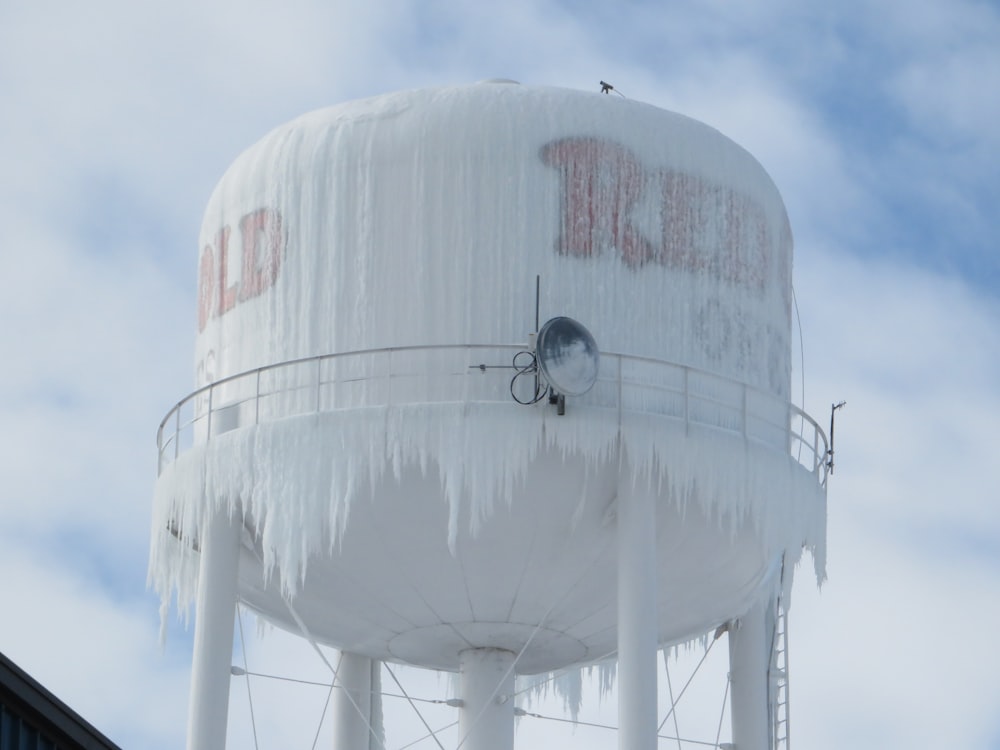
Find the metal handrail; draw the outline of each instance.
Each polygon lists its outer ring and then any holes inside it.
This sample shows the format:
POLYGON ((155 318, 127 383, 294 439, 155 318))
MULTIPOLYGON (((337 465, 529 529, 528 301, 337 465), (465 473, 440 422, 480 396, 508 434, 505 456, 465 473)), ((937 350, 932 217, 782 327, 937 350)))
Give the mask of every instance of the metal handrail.
MULTIPOLYGON (((333 411, 346 407, 334 401, 324 406, 323 388, 384 381, 387 390, 384 398, 364 398, 362 404, 352 403, 349 407, 393 405, 392 380, 409 377, 475 377, 507 368, 506 362, 468 363, 461 371, 424 369, 414 372, 401 367, 393 355, 411 352, 489 352, 512 356, 525 348, 520 345, 457 344, 386 347, 312 356, 276 363, 229 376, 197 389, 182 399, 168 411, 157 429, 158 471, 194 444, 194 433, 200 424, 206 441, 216 432, 221 413, 251 404, 244 427, 288 416, 333 411), (385 354, 386 366, 377 372, 348 377, 323 377, 324 364, 361 357, 373 361, 385 354), (274 415, 262 415, 262 400, 278 396, 289 396, 308 388, 313 392, 310 408, 288 408, 274 415), (293 376, 293 384, 262 391, 262 377, 280 369, 293 376), (239 390, 250 385, 250 394, 240 398, 224 398, 226 390, 239 390), (314 374, 302 386, 294 376, 306 374, 310 369, 314 374), (182 448, 182 437, 189 438, 182 448)), ((760 431, 779 437, 797 461, 816 475, 819 484, 826 486, 828 441, 819 424, 801 409, 765 391, 718 374, 649 357, 602 352, 602 367, 594 391, 573 401, 588 407, 616 409, 620 419, 623 412, 646 413, 676 419, 689 431, 692 425, 723 430, 764 444, 777 445, 778 439, 764 440, 760 431), (663 399, 681 399, 672 411, 651 406, 648 401, 631 408, 626 402, 645 393, 663 399), (625 373, 625 365, 650 368, 660 376, 643 383, 625 373), (737 389, 729 398, 711 393, 713 384, 718 390, 737 389), (734 424, 723 424, 722 413, 738 416, 734 424), (600 384, 611 386, 603 400, 597 394, 600 384), (765 409, 753 412, 750 403, 764 403, 765 409), (669 375, 675 375, 680 385, 667 385, 669 375), (692 384, 703 380, 706 387, 697 390, 692 384), (714 418, 701 415, 698 408, 711 412, 714 418), (753 420, 760 426, 756 431, 749 428, 753 420)), ((505 387, 497 397, 470 398, 467 386, 461 398, 439 399, 435 402, 511 402, 505 387)))

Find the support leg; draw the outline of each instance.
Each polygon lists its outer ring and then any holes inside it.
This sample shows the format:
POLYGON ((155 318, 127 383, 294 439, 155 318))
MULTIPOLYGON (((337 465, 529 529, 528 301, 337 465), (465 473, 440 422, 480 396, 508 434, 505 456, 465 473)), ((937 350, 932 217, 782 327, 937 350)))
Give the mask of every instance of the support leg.
POLYGON ((225 749, 233 641, 233 630, 237 591, 239 552, 242 528, 238 519, 230 516, 227 510, 223 510, 210 519, 201 537, 200 561, 189 710, 187 750, 220 750, 225 749))
POLYGON ((514 674, 512 668, 515 654, 506 650, 491 648, 475 648, 464 651, 460 654, 461 685, 463 705, 460 711, 459 726, 459 742, 461 750, 513 750, 514 738, 514 674))
POLYGON ((731 694, 731 707, 733 742, 737 750, 768 750, 770 743, 770 717, 767 690, 768 671, 771 643, 770 634, 767 630, 767 607, 770 599, 766 597, 730 627, 729 635, 731 694))
POLYGON ((656 531, 655 497, 650 491, 619 492, 617 507, 618 541, 618 664, 619 750, 657 750, 657 651, 656 531))
POLYGON ((372 737, 372 730, 377 731, 381 722, 376 718, 374 709, 379 704, 375 694, 381 690, 378 681, 379 662, 367 657, 348 652, 342 652, 339 662, 336 686, 332 696, 334 737, 333 750, 365 750, 380 747, 380 743, 372 737))

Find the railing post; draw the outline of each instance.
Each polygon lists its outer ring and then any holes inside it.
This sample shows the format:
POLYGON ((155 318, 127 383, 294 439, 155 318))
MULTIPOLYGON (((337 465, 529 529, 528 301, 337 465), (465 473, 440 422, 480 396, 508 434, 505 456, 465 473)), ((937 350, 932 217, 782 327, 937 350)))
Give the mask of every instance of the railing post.
POLYGON ((255 412, 254 425, 259 425, 260 397, 260 393, 261 373, 262 371, 259 367, 256 372, 255 385, 255 394, 254 398, 255 412))
POLYGON ((321 366, 322 358, 317 356, 316 361, 316 392, 315 413, 319 413, 321 409, 321 366))
MULTIPOLYGON (((471 372, 467 369, 462 377, 463 388, 462 389, 463 395, 462 404, 469 404, 471 397, 472 380, 469 376, 471 372)), ((465 358, 467 360, 471 360, 474 349, 469 345, 464 345, 465 358)))
POLYGON ((685 435, 688 436, 690 431, 690 390, 689 381, 690 369, 684 365, 683 372, 683 390, 684 412, 685 435))
POLYGON ((621 355, 617 355, 617 378, 618 382, 617 395, 618 425, 620 434, 623 418, 623 376, 622 369, 623 358, 621 355))
POLYGON ((206 436, 206 441, 212 438, 212 421, 213 399, 214 385, 210 385, 208 389, 207 417, 206 436))
POLYGON ((161 427, 157 435, 157 475, 158 477, 162 470, 163 454, 163 429, 161 427))
MULTIPOLYGON (((785 425, 786 431, 786 442, 787 448, 790 453, 793 447, 791 437, 792 439, 792 431, 791 420, 793 416, 792 405, 786 401, 785 405, 786 415, 785 425)), ((800 432, 802 423, 800 418, 800 432)), ((799 457, 801 454, 799 451, 799 457)))
POLYGON ((741 401, 742 421, 742 435, 745 441, 748 436, 748 397, 746 384, 742 384, 741 393, 742 397, 741 401))
POLYGON ((813 447, 814 461, 814 472, 818 473, 819 469, 823 462, 823 460, 820 455, 819 448, 819 431, 814 425, 813 429, 814 435, 813 447))
POLYGON ((392 383, 393 361, 393 356, 394 348, 389 348, 387 355, 387 370, 386 374, 387 386, 387 405, 392 406, 392 383))

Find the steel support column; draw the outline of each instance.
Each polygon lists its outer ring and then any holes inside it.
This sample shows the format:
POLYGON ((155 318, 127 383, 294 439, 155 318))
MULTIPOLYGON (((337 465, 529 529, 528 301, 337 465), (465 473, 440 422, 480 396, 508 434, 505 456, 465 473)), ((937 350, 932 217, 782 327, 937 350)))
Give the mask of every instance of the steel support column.
POLYGON ((512 667, 516 655, 510 651, 493 648, 474 648, 463 651, 460 656, 461 696, 463 703, 459 718, 459 747, 463 750, 513 750, 514 740, 514 673, 512 667))
POLYGON ((733 742, 736 750, 769 750, 770 738, 770 714, 767 685, 771 645, 771 636, 767 629, 767 608, 770 598, 766 597, 729 627, 729 640, 731 695, 731 709, 733 742))
POLYGON ((631 488, 625 492, 619 492, 617 505, 618 545, 618 674, 619 750, 657 750, 657 653, 656 523, 655 496, 651 491, 631 488))
POLYGON ((332 698, 332 716, 334 731, 333 750, 368 750, 372 747, 379 747, 379 742, 373 742, 372 732, 380 722, 375 719, 373 707, 377 705, 375 694, 380 688, 377 676, 379 662, 368 657, 348 652, 341 652, 335 687, 332 698))
POLYGON ((187 750, 224 750, 226 739, 233 642, 233 631, 237 592, 238 566, 242 527, 236 511, 231 515, 228 508, 223 508, 210 518, 200 537, 200 558, 189 710, 187 750))

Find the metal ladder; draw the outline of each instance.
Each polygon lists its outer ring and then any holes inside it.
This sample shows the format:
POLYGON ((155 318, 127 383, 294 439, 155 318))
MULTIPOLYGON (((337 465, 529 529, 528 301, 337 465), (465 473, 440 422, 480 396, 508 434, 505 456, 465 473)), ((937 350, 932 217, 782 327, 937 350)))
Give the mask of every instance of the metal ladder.
POLYGON ((789 703, 788 678, 787 613, 779 597, 776 606, 775 631, 769 673, 769 686, 771 711, 773 723, 772 730, 772 750, 789 750, 789 703))

